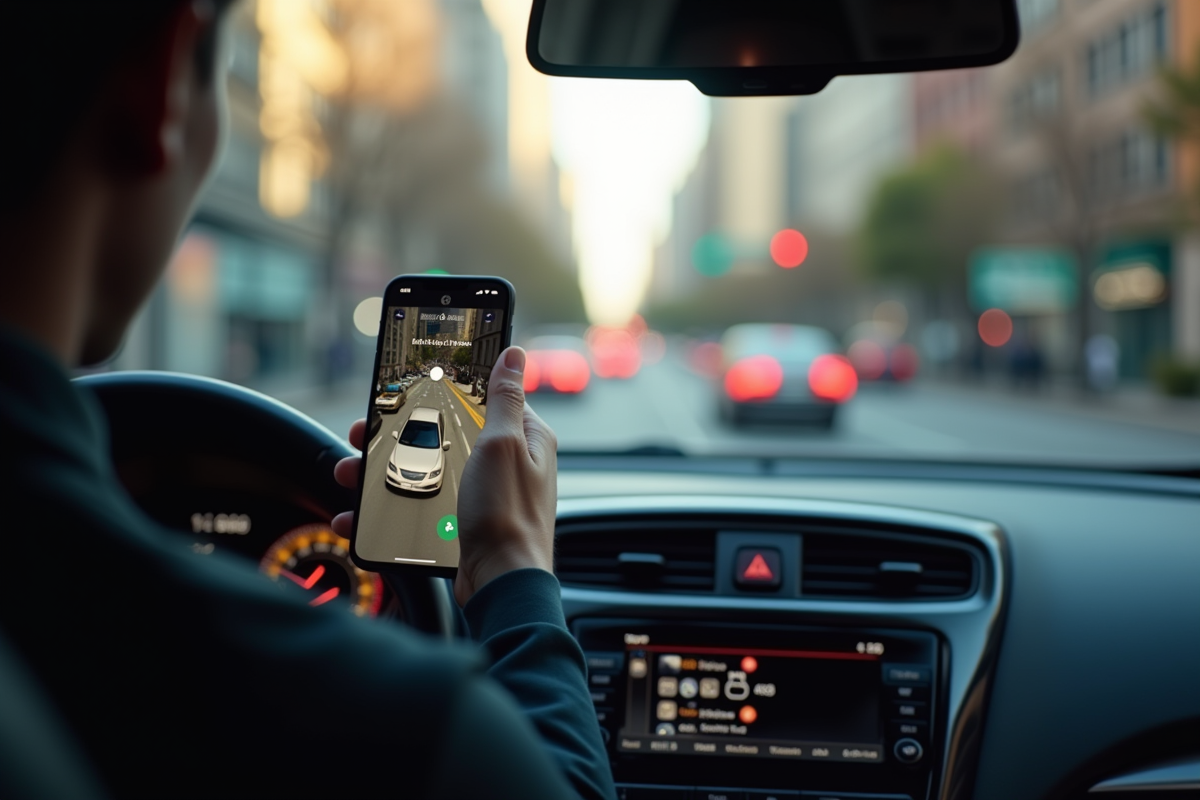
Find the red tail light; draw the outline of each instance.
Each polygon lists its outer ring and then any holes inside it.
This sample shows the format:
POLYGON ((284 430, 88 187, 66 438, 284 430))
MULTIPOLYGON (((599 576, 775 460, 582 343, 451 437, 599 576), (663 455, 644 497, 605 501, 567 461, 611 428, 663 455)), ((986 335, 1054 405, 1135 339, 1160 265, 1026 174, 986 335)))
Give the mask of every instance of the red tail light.
POLYGON ((545 389, 551 389, 561 393, 574 394, 583 391, 589 383, 591 371, 586 358, 580 353, 569 350, 533 350, 528 353, 523 385, 526 392, 530 393, 545 389))
POLYGON ((852 364, 845 358, 839 355, 828 354, 817 357, 811 364, 808 377, 810 389, 817 398, 837 403, 842 403, 848 400, 856 393, 858 382, 857 374, 852 364))
POLYGON ((608 328, 594 327, 589 332, 587 339, 591 354, 595 371, 598 377, 626 379, 631 378, 641 369, 641 354, 637 341, 629 331, 623 328, 608 328))
POLYGON ((735 363, 726 373, 724 383, 728 396, 736 402, 744 402, 770 399, 778 393, 783 384, 783 370, 778 361, 770 356, 761 355, 744 358, 735 363))
POLYGON ((890 361, 890 369, 892 377, 898 381, 906 381, 911 379, 916 375, 919 365, 919 357, 915 347, 909 344, 899 344, 892 350, 890 361))
POLYGON ((541 384, 541 376, 540 353, 531 352, 527 354, 526 366, 524 373, 523 384, 524 392, 529 393, 536 392, 541 384))
POLYGON ((552 353, 548 369, 550 386, 559 392, 573 394, 583 391, 587 386, 590 379, 590 367, 582 354, 573 351, 565 350, 552 353))
POLYGON ((886 353, 880 344, 869 339, 862 339, 853 343, 848 350, 849 357, 860 378, 865 381, 872 381, 880 379, 886 371, 888 366, 886 353))

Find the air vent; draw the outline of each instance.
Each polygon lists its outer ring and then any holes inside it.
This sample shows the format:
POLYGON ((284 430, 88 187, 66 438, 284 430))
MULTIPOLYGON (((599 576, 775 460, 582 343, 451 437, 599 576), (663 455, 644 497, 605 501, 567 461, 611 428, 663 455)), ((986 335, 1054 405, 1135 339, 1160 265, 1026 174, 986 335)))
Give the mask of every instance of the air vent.
POLYGON ((809 596, 849 597, 888 599, 947 600, 968 596, 974 589, 976 581, 976 560, 969 550, 955 546, 877 536, 816 534, 808 533, 803 539, 802 595, 809 596))
POLYGON ((682 527, 610 529, 561 531, 556 543, 556 572, 563 585, 683 592, 713 592, 714 586, 716 531, 682 527))

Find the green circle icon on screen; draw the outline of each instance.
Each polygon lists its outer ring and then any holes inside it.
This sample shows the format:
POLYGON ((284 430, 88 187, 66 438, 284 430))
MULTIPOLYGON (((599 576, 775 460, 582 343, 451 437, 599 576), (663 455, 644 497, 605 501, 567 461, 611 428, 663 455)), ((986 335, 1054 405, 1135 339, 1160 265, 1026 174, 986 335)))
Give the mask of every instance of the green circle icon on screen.
POLYGON ((458 535, 458 524, 456 515, 446 515, 439 520, 437 524, 437 535, 444 540, 449 541, 456 539, 458 535))

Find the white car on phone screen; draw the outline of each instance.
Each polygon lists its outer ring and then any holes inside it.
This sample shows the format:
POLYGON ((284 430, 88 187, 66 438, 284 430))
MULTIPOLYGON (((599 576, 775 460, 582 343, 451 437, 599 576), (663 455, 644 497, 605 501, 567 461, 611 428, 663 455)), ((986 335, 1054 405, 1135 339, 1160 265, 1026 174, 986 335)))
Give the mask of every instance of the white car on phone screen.
POLYGON ((421 493, 431 493, 441 489, 445 468, 445 453, 450 447, 450 442, 445 439, 445 428, 443 416, 439 410, 419 406, 413 410, 402 429, 393 431, 392 435, 396 442, 388 462, 386 478, 388 484, 400 490, 421 493))

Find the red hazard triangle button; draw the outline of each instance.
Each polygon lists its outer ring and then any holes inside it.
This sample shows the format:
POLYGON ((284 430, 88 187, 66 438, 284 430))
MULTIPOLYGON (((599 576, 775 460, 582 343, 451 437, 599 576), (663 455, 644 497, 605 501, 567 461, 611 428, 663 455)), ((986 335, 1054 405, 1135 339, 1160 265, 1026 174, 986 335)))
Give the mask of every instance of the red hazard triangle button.
POLYGON ((745 589, 773 589, 779 587, 782 581, 782 569, 780 552, 773 548, 747 547, 739 550, 736 555, 734 580, 737 587, 745 589))
POLYGON ((747 567, 742 574, 743 579, 749 581, 770 581, 775 579, 775 575, 769 566, 761 553, 756 553, 747 567))

